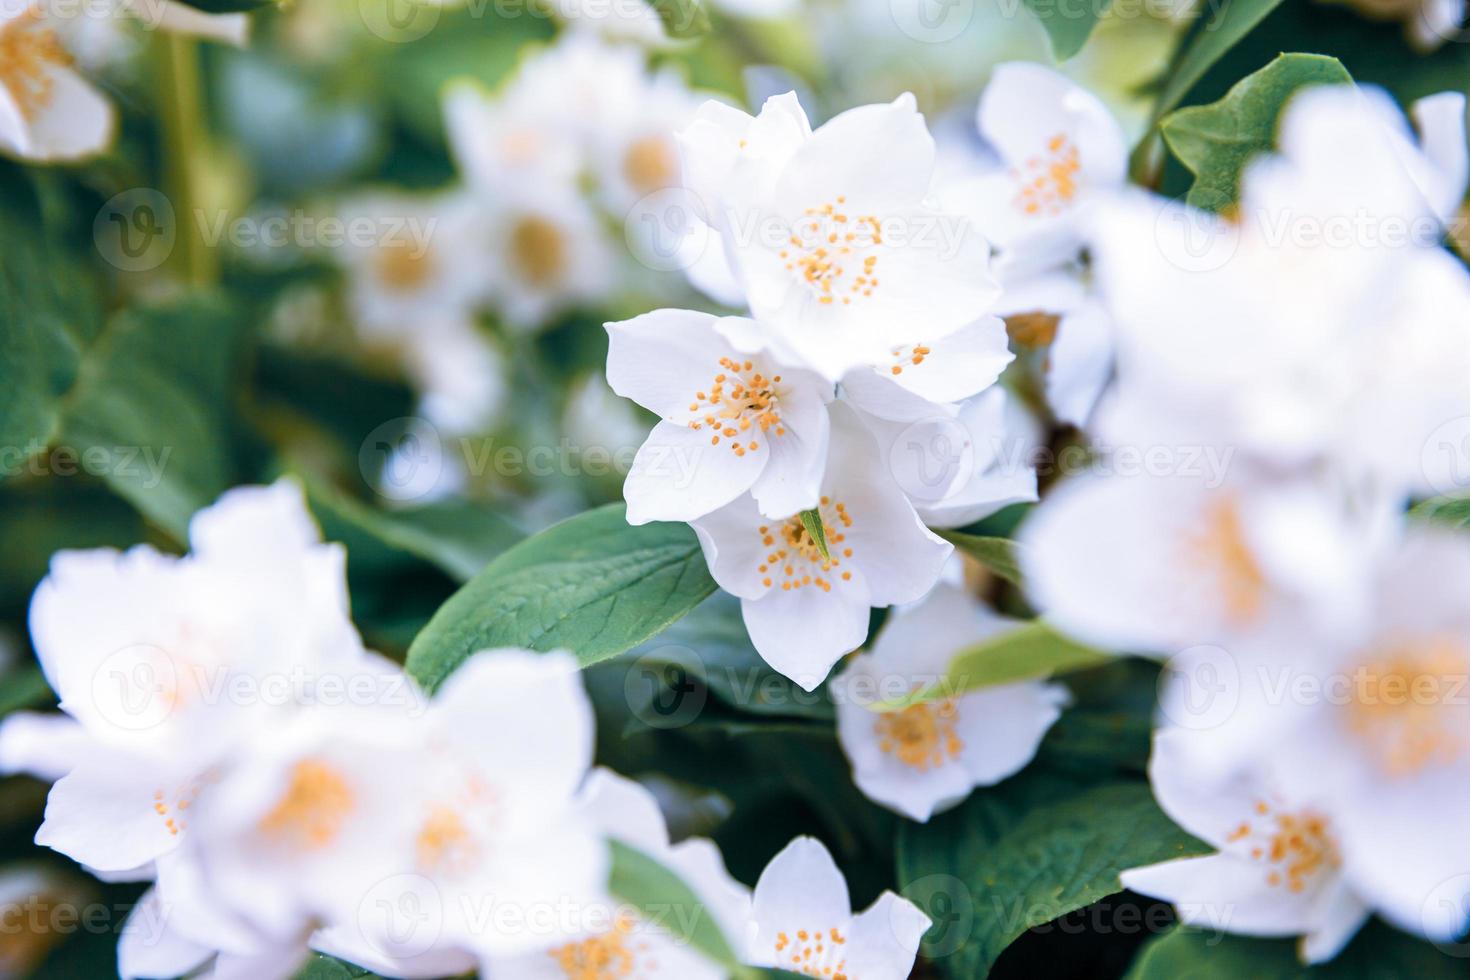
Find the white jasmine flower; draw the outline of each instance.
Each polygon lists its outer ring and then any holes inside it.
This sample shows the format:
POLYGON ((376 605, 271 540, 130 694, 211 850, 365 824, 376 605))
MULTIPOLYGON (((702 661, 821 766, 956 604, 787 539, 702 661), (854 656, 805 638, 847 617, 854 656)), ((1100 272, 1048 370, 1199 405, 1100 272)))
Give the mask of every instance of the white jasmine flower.
POLYGON ((487 280, 493 295, 492 303, 509 327, 526 332, 544 326, 555 316, 580 304, 591 304, 606 298, 615 285, 616 257, 597 214, 579 194, 543 187, 540 192, 526 190, 516 196, 499 199, 489 210, 487 219, 490 241, 489 265, 479 267, 481 279, 487 280))
POLYGON ((493 199, 537 183, 573 187, 583 164, 583 149, 573 134, 547 120, 547 106, 527 97, 522 88, 495 94, 473 80, 456 80, 446 88, 443 99, 446 135, 457 170, 472 190, 493 199))
POLYGON ((852 913, 846 881, 824 845, 812 837, 798 837, 770 861, 756 885, 753 902, 754 927, 750 962, 814 977, 848 976, 868 980, 905 980, 912 970, 920 941, 932 922, 915 904, 886 890, 871 907, 859 914, 852 913))
POLYGON ((980 101, 977 117, 979 132, 997 154, 1005 168, 947 189, 945 199, 952 202, 964 201, 1001 252, 1001 261, 1011 269, 1039 269, 1075 259, 1082 242, 1082 224, 1098 200, 1121 188, 1126 178, 1128 149, 1120 127, 1105 105, 1086 89, 1052 69, 1033 63, 1011 62, 996 67, 980 101))
POLYGON ((0 11, 0 150, 36 162, 71 161, 98 154, 111 145, 117 124, 113 105, 72 67, 72 59, 38 0, 30 3, 7 3, 0 11))
POLYGON ((702 100, 692 93, 683 78, 671 70, 664 70, 645 80, 629 101, 613 107, 594 135, 592 156, 602 196, 611 212, 622 216, 641 198, 681 184, 680 157, 675 134, 693 118, 702 100))
POLYGON ((662 417, 636 456, 624 488, 630 523, 644 523, 650 520, 689 520, 709 514, 750 490, 761 513, 784 516, 816 505, 828 446, 828 416, 825 406, 832 396, 832 385, 811 371, 786 365, 747 342, 759 337, 749 321, 688 311, 661 310, 607 326, 610 341, 607 374, 612 389, 662 417))
POLYGON ((540 109, 546 124, 558 130, 590 155, 594 150, 596 137, 607 121, 624 106, 635 103, 646 82, 646 56, 640 48, 629 44, 611 44, 588 31, 565 31, 553 43, 525 59, 506 93, 509 99, 540 109))
MULTIPOLYGON (((1114 650, 1168 652, 1204 642, 1230 646, 1233 639, 1266 631, 1332 627, 1348 620, 1365 584, 1364 577, 1379 531, 1370 517, 1355 516, 1322 487, 1309 482, 1269 482, 1237 462, 1231 471, 1227 459, 1202 452, 1189 455, 1171 453, 1163 462, 1176 469, 1168 476, 1137 463, 1137 472, 1075 476, 1057 485, 1021 528, 1026 585, 1035 605, 1057 626, 1089 642, 1114 650)), ((1118 464, 1102 459, 1099 470, 1118 464)))
POLYGON ((871 799, 920 823, 963 800, 974 787, 992 785, 1020 770, 1032 759, 1047 729, 1057 720, 1068 696, 1063 686, 1038 682, 1011 684, 975 691, 886 713, 874 709, 877 704, 933 684, 945 677, 952 658, 962 650, 1019 624, 996 615, 960 588, 941 584, 918 604, 895 612, 876 639, 870 652, 857 655, 832 685, 837 700, 838 739, 852 767, 855 784, 871 799))
POLYGON ((706 839, 690 839, 671 845, 664 818, 653 795, 637 783, 604 769, 593 770, 581 793, 582 806, 607 835, 652 857, 679 876, 701 903, 693 909, 658 909, 657 919, 644 919, 636 909, 606 896, 582 913, 581 927, 549 950, 487 961, 487 974, 530 980, 556 980, 596 976, 606 971, 653 980, 721 980, 729 971, 713 963, 668 928, 692 925, 686 912, 710 918, 726 937, 743 938, 750 918, 751 891, 730 877, 717 847, 706 839))
POLYGON ((682 135, 688 185, 708 207, 754 316, 777 344, 834 381, 853 368, 883 363, 896 347, 938 340, 986 313, 997 292, 988 274, 989 243, 965 218, 929 206, 936 148, 910 94, 889 104, 863 106, 841 114, 813 132, 792 96, 769 100, 755 120, 729 109, 708 109, 682 135), (914 322, 923 323, 927 337, 915 338, 914 322), (875 162, 872 147, 881 146, 884 152, 875 162))
MULTIPOLYGON (((955 407, 953 417, 947 413, 948 406, 940 406, 911 421, 893 420, 862 412, 862 419, 879 444, 880 455, 926 525, 933 527, 953 528, 966 526, 1011 504, 1037 500, 1037 479, 1031 456, 1041 437, 1035 421, 1005 389, 995 386, 955 407)), ((853 398, 854 405, 865 405, 865 400, 853 398)))
POLYGON ((1301 936, 1300 956, 1307 963, 1325 962, 1335 956, 1368 918, 1370 909, 1358 896, 1343 864, 1336 823, 1297 795, 1276 793, 1261 774, 1242 774, 1219 782, 1204 778, 1187 751, 1186 741, 1214 737, 1216 733, 1163 730, 1156 735, 1148 773, 1159 805, 1184 829, 1219 850, 1214 855, 1174 860, 1122 872, 1122 885, 1134 891, 1173 903, 1186 925, 1254 936, 1301 936))
POLYGON ((763 516, 752 498, 745 496, 693 522, 714 580, 741 600, 743 618, 755 648, 772 667, 808 690, 815 689, 840 657, 861 645, 867 636, 870 608, 912 601, 923 595, 938 579, 953 547, 926 529, 879 457, 874 440, 848 406, 832 403, 830 445, 816 508, 822 521, 829 557, 824 558, 797 513, 776 521, 763 516))

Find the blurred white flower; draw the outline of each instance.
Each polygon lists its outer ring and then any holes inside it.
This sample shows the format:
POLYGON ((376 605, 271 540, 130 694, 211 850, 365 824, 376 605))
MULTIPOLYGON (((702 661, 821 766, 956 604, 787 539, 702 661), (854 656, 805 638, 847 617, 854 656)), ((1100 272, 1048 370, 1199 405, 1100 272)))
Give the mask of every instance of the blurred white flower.
POLYGON ((819 685, 839 658, 862 644, 867 635, 871 607, 913 601, 928 591, 939 578, 953 547, 926 529, 877 452, 877 445, 850 407, 833 402, 829 451, 817 506, 829 554, 825 558, 797 513, 775 521, 762 515, 751 497, 745 496, 693 522, 712 575, 722 588, 741 599, 743 619, 755 648, 772 667, 809 691, 819 685))
POLYGON ((404 348, 405 369, 414 387, 420 394, 419 412, 430 423, 450 433, 464 434, 484 431, 494 422, 504 405, 507 394, 506 364, 499 350, 474 323, 457 318, 439 319, 425 318, 413 335, 413 342, 404 348))
POLYGON ((608 837, 650 856, 682 879, 700 903, 688 909, 660 908, 654 918, 639 916, 637 908, 605 895, 583 912, 584 925, 559 937, 552 949, 510 957, 488 959, 486 973, 525 980, 561 980, 568 977, 599 976, 607 972, 649 980, 720 980, 730 974, 689 945, 688 939, 670 930, 692 926, 688 913, 712 920, 726 937, 743 937, 750 919, 751 891, 729 876, 718 848, 709 839, 690 839, 671 845, 664 819, 654 796, 636 782, 599 767, 591 773, 579 796, 581 806, 608 837))
POLYGON ((760 514, 782 517, 816 505, 828 452, 829 426, 826 405, 833 398, 833 386, 814 372, 784 364, 749 341, 761 339, 750 321, 680 310, 660 310, 620 323, 607 324, 610 343, 606 377, 614 391, 662 417, 637 454, 624 487, 629 522, 639 524, 652 520, 691 520, 711 513, 750 491, 760 514))
POLYGON ((1344 868, 1335 822, 1303 801, 1299 793, 1281 794, 1260 773, 1248 773, 1222 780, 1205 779, 1192 761, 1185 743, 1214 735, 1168 728, 1156 734, 1149 772, 1155 797, 1166 813, 1185 830, 1219 850, 1211 856, 1178 859, 1124 871, 1120 880, 1128 889, 1174 904, 1183 923, 1194 927, 1255 936, 1302 936, 1298 952, 1305 963, 1320 963, 1335 957, 1368 918, 1370 909, 1358 896, 1344 868))
POLYGON ((941 584, 918 604, 894 612, 868 652, 857 655, 832 685, 836 697, 839 741, 853 769, 854 782, 871 799, 920 823, 965 799, 974 787, 992 785, 1023 768, 1033 757, 1046 731, 1057 719, 1069 696, 1062 686, 1040 682, 1010 684, 962 694, 885 713, 875 706, 944 679, 953 657, 966 648, 1020 624, 997 616, 959 588, 941 584))
POLYGON ((443 99, 446 135, 456 167, 471 191, 492 200, 535 184, 573 188, 583 165, 583 148, 577 138, 563 127, 552 125, 548 118, 549 108, 542 100, 529 98, 523 87, 493 93, 475 80, 456 80, 446 88, 443 99))
POLYGON ((848 976, 868 980, 905 980, 912 970, 921 939, 932 921, 910 901, 887 890, 865 912, 853 914, 845 879, 825 847, 813 837, 798 837, 772 859, 761 875, 754 892, 751 962, 816 977, 848 976))
POLYGON ((935 209, 930 203, 936 149, 912 96, 846 111, 813 132, 793 95, 770 99, 756 119, 724 106, 708 106, 682 135, 686 184, 701 202, 724 240, 726 254, 756 321, 768 332, 777 352, 798 359, 835 381, 852 368, 884 363, 895 348, 939 340, 988 312, 998 290, 988 274, 989 248, 983 230, 961 215, 935 209))
POLYGON ((40 162, 76 160, 102 152, 111 144, 117 124, 112 104, 72 67, 72 60, 39 1, 31 3, 9 3, 0 9, 0 149, 20 157, 40 162))
POLYGON ((607 298, 616 284, 616 255, 597 214, 579 194, 546 188, 544 193, 525 192, 514 197, 501 198, 485 209, 491 251, 488 264, 480 267, 479 275, 492 291, 491 304, 511 329, 526 332, 542 327, 555 316, 581 304, 590 305, 607 298))

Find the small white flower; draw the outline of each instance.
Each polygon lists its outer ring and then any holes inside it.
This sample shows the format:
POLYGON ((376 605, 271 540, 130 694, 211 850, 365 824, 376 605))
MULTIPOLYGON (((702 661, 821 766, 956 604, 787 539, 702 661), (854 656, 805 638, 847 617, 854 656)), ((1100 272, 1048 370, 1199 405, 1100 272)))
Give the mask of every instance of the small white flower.
POLYGON ((855 784, 871 799, 920 823, 965 799, 974 787, 991 785, 1020 770, 1032 759, 1046 731, 1057 719, 1068 695, 1062 686, 1038 682, 1013 684, 967 693, 883 714, 874 706, 944 679, 952 658, 967 647, 1019 625, 995 615, 959 588, 941 584, 917 605, 894 612, 868 653, 858 655, 832 685, 836 697, 839 741, 852 766, 855 784))
POLYGON ((473 192, 492 198, 513 193, 532 184, 551 184, 572 188, 583 165, 583 150, 577 137, 547 119, 547 106, 527 98, 522 89, 494 94, 473 80, 458 80, 447 86, 443 99, 446 135, 458 172, 473 192))
POLYGON ((608 297, 615 285, 616 257, 598 215, 579 194, 550 187, 537 191, 525 190, 516 196, 502 198, 487 207, 487 223, 490 240, 489 265, 480 267, 480 274, 493 291, 492 303, 509 327, 526 332, 546 325, 553 317, 580 304, 593 304, 608 297))
POLYGON ((912 96, 846 111, 813 132, 792 95, 770 99, 755 119, 724 107, 708 107, 681 136, 687 185, 704 204, 725 243, 726 256, 754 316, 782 352, 788 352, 835 381, 852 368, 883 363, 895 348, 940 339, 986 314, 997 292, 988 274, 989 244, 964 217, 934 209, 930 203, 936 149, 912 96), (916 337, 915 323, 923 324, 924 337, 916 337))
POLYGON ((605 896, 580 913, 584 921, 571 923, 572 928, 550 949, 513 957, 488 959, 486 973, 523 980, 562 980, 580 978, 611 968, 619 974, 649 980, 718 980, 728 976, 728 970, 715 964, 668 928, 692 925, 684 914, 689 911, 712 920, 725 936, 737 940, 745 934, 750 915, 751 891, 729 876, 718 848, 707 839, 690 839, 671 845, 663 816, 652 794, 635 782, 602 768, 592 771, 580 795, 581 805, 608 836, 651 857, 679 876, 701 903, 693 909, 661 909, 660 921, 643 919, 634 907, 605 896))
POLYGON ((692 93, 682 77, 666 69, 646 79, 630 101, 612 108, 593 137, 592 160, 604 202, 614 214, 623 215, 642 197, 681 185, 680 157, 675 133, 691 121, 703 100, 692 93))
POLYGON ((688 311, 661 310, 607 326, 610 341, 607 375, 613 390, 663 417, 637 454, 624 488, 630 522, 637 524, 653 520, 689 520, 709 514, 750 490, 761 513, 784 516, 816 505, 828 446, 828 416, 825 406, 832 396, 832 385, 811 371, 786 365, 747 342, 759 338, 749 321, 688 311))
POLYGON ((540 109, 545 124, 572 140, 589 156, 594 150, 596 136, 608 120, 624 106, 635 104, 646 83, 646 54, 633 44, 611 44, 588 31, 564 31, 555 42, 524 60, 506 92, 507 99, 540 109))
POLYGON ((763 516, 752 498, 745 496, 692 522, 713 576, 720 586, 741 599, 744 622, 757 652, 775 669, 809 691, 817 687, 840 657, 861 645, 867 636, 870 608, 917 600, 938 580, 953 547, 925 528, 878 454, 876 444, 852 410, 841 402, 830 405, 831 441, 817 505, 829 551, 825 559, 797 514, 774 520, 763 516))
POLYGON ((841 975, 866 980, 905 980, 912 970, 921 939, 932 922, 913 902, 886 890, 865 912, 853 914, 846 881, 824 845, 812 837, 797 837, 772 859, 758 879, 753 898, 754 926, 750 959, 756 965, 777 967, 806 976, 825 978, 841 975))
POLYGON ((1300 956, 1307 963, 1325 962, 1335 956, 1368 918, 1370 909, 1356 894, 1351 878, 1344 870, 1336 823, 1294 794, 1281 795, 1261 774, 1243 774, 1220 782, 1204 778, 1191 760, 1185 742, 1213 735, 1166 729, 1156 734, 1149 772, 1155 796, 1166 813, 1184 829, 1219 850, 1215 855, 1174 860, 1122 872, 1124 887, 1174 904, 1183 923, 1196 927, 1255 936, 1301 936, 1300 956))
POLYGON ((0 10, 0 150, 37 162, 70 161, 98 154, 111 144, 117 124, 112 104, 72 67, 72 60, 38 1, 30 3, 7 3, 0 10))
POLYGON ((978 130, 999 157, 1004 169, 947 189, 945 199, 952 202, 964 201, 1001 252, 1001 262, 1010 269, 1039 269, 1074 260, 1082 243, 1082 224, 1099 199, 1121 188, 1126 178, 1128 148, 1119 125, 1104 104, 1084 88, 1049 67, 1013 61, 996 67, 982 96, 977 115, 978 130))

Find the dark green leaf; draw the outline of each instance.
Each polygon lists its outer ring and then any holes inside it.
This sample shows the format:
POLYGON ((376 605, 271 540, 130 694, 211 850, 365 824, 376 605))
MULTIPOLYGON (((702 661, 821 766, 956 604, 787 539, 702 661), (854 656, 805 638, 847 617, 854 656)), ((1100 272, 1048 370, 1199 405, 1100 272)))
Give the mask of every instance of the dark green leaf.
POLYGON ((1170 68, 1154 110, 1154 119, 1158 119, 1177 106, 1212 66, 1280 4, 1283 0, 1227 0, 1226 4, 1190 34, 1183 51, 1170 68))
POLYGON ((799 516, 803 527, 811 538, 818 551, 824 559, 830 559, 824 524, 818 510, 810 509, 801 512, 799 516))
POLYGON ((1059 62, 1068 60, 1080 51, 1091 34, 1098 20, 1107 13, 1111 0, 1085 3, 1070 3, 1065 0, 1022 0, 1047 31, 1054 57, 1059 62))
POLYGON ((125 311, 114 318, 88 356, 66 406, 62 426, 63 444, 83 457, 101 460, 101 465, 88 463, 114 490, 181 542, 186 538, 189 518, 236 482, 231 459, 233 384, 240 363, 241 320, 219 298, 193 297, 157 307, 125 311))
POLYGON ((314 953, 306 964, 295 976, 295 980, 374 980, 379 976, 370 971, 327 955, 314 953))
POLYGON ((635 526, 626 523, 624 506, 620 504, 593 510, 563 522, 510 548, 449 599, 414 641, 409 651, 408 670, 431 690, 468 656, 487 647, 520 646, 543 651, 567 648, 584 666, 615 656, 643 642, 691 610, 715 590, 697 540, 686 524, 658 523, 635 526))
POLYGON ((659 923, 682 945, 691 945, 719 963, 734 968, 739 967, 739 961, 728 939, 706 905, 678 875, 644 852, 616 841, 611 841, 612 865, 609 889, 613 896, 627 902, 639 910, 645 920, 659 923))
POLYGON ((1156 806, 1146 782, 1108 782, 1079 791, 1075 779, 1039 775, 1011 781, 997 793, 978 793, 961 808, 926 825, 903 828, 899 863, 905 894, 914 893, 925 908, 942 912, 926 938, 926 950, 949 953, 943 964, 953 977, 984 977, 1004 949, 1022 933, 1123 890, 1118 874, 1129 868, 1208 852, 1208 848, 1179 830, 1156 806))
POLYGON ((1232 980, 1246 976, 1256 980, 1432 980, 1465 977, 1465 960, 1448 957, 1427 943, 1376 923, 1370 923, 1332 962, 1315 967, 1305 967, 1297 957, 1297 942, 1291 939, 1258 939, 1178 927, 1149 943, 1128 972, 1128 980, 1232 980))
POLYGON ((1290 97, 1304 87, 1322 84, 1351 84, 1351 77, 1338 60, 1313 54, 1282 54, 1265 67, 1238 82, 1223 99, 1209 105, 1189 107, 1175 111, 1162 120, 1159 127, 1169 148, 1197 178, 1187 197, 1190 205, 1214 211, 1221 211, 1238 202, 1241 175, 1252 157, 1273 147, 1279 119, 1290 97))
POLYGON ((253 11, 276 5, 276 0, 180 0, 184 3, 206 13, 213 14, 244 12, 253 11))
POLYGON ((22 710, 54 704, 56 699, 48 681, 38 666, 29 665, 9 670, 0 681, 0 717, 22 710))
POLYGON ((1063 636, 1041 621, 1033 621, 1023 626, 992 637, 957 654, 952 660, 944 678, 932 685, 888 706, 894 708, 1004 684, 1041 679, 1108 664, 1116 660, 1114 656, 1077 643, 1063 636))
POLYGON ((673 38, 696 38, 708 33, 711 27, 707 9, 701 0, 650 0, 666 31, 673 38))
POLYGON ((1016 542, 1006 538, 975 535, 959 531, 939 530, 939 534, 954 545, 957 549, 975 559, 992 572, 1015 585, 1022 585, 1018 554, 1020 547, 1016 542))

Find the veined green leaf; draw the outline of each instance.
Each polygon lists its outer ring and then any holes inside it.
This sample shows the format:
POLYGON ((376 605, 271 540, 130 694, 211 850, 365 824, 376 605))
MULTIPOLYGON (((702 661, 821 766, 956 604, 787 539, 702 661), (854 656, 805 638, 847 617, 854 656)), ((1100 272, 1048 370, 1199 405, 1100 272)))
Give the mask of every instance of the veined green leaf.
POLYGON ((975 559, 992 572, 1015 585, 1021 585, 1022 576, 1018 559, 1018 553, 1021 546, 1011 539, 970 534, 961 531, 939 530, 939 534, 954 545, 957 549, 975 559))
POLYGON ((685 524, 657 523, 633 526, 626 523, 624 505, 616 504, 590 511, 565 521, 508 549, 449 599, 414 640, 407 659, 408 672, 432 690, 471 654, 486 648, 517 646, 543 651, 567 648, 584 666, 615 656, 645 641, 696 606, 715 590, 695 535, 685 524))
POLYGON ((884 705, 886 711, 984 688, 1030 680, 1037 680, 1107 664, 1116 660, 1115 656, 1077 643, 1063 636, 1042 621, 1034 621, 1018 628, 989 638, 957 654, 953 659, 944 677, 934 684, 900 700, 884 705))
POLYGON ((1309 967, 1300 962, 1295 939, 1265 939, 1216 933, 1179 926, 1151 941, 1134 961, 1126 980, 1229 980, 1245 976, 1258 980, 1381 980, 1385 978, 1413 978, 1417 980, 1435 980, 1464 977, 1464 960, 1447 956, 1428 943, 1372 921, 1331 962, 1309 967))
POLYGON ((1080 51, 1090 36, 1098 20, 1107 13, 1111 0, 1101 0, 1095 3, 1074 4, 1056 0, 1023 0, 1027 8, 1031 10, 1048 34, 1054 58, 1059 62, 1068 60, 1080 51))
POLYGON ((1185 47, 1172 66, 1163 84, 1154 112, 1156 121, 1178 105, 1212 66, 1280 4, 1283 0, 1227 0, 1226 4, 1190 34, 1185 47))
POLYGON ((1273 147, 1280 117, 1289 99, 1304 87, 1322 84, 1351 84, 1352 78, 1337 59, 1316 55, 1292 53, 1279 55, 1273 62, 1236 83, 1222 99, 1209 105, 1189 107, 1175 111, 1160 121, 1161 132, 1172 153, 1197 177, 1187 197, 1191 205, 1213 211, 1222 210, 1238 202, 1241 176, 1251 158, 1273 147))

